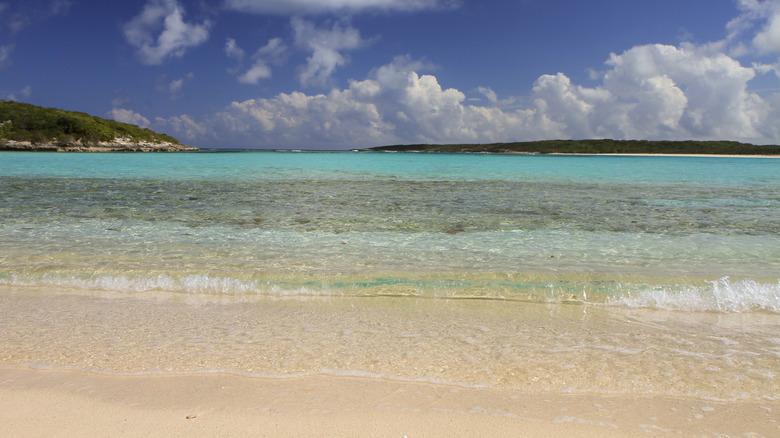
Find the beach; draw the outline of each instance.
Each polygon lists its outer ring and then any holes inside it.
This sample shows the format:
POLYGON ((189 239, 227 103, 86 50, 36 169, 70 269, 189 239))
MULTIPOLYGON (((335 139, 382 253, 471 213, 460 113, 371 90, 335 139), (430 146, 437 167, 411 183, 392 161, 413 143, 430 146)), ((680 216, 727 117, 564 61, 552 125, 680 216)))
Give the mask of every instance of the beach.
POLYGON ((776 160, 725 157, 535 156, 209 151, 158 155, 3 153, 0 162, 0 243, 0 416, 11 436, 554 436, 777 435, 780 331, 780 208, 776 160))
POLYGON ((726 435, 731 436, 775 436, 778 432, 778 402, 709 402, 671 398, 516 393, 491 389, 466 389, 448 386, 361 378, 316 376, 282 380, 244 378, 226 375, 140 376, 105 376, 63 371, 36 371, 8 368, 0 370, 2 408, 0 414, 5 436, 201 436, 205 437, 222 436, 441 437, 456 436, 492 437, 511 436, 576 436, 593 437, 726 435))
POLYGON ((142 297, 81 291, 53 295, 34 288, 2 289, 3 362, 26 365, 0 367, 1 417, 13 436, 106 436, 245 436, 561 436, 649 436, 713 434, 767 436, 777 434, 780 404, 777 399, 776 359, 766 353, 778 348, 767 334, 777 329, 776 318, 739 315, 690 315, 672 312, 587 308, 580 304, 558 305, 461 300, 423 300, 398 297, 355 298, 280 298, 172 297, 154 292, 142 297))

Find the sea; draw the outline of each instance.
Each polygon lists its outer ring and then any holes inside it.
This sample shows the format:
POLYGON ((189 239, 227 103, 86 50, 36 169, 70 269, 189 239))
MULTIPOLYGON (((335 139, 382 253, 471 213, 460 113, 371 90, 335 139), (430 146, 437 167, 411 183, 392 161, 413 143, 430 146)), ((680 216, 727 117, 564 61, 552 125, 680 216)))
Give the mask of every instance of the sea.
POLYGON ((729 401, 780 400, 780 159, 749 157, 628 156, 203 150, 183 153, 56 153, 0 152, 0 367, 25 367, 120 375, 225 373, 254 378, 286 379, 312 375, 351 376, 544 393, 660 396, 729 401))

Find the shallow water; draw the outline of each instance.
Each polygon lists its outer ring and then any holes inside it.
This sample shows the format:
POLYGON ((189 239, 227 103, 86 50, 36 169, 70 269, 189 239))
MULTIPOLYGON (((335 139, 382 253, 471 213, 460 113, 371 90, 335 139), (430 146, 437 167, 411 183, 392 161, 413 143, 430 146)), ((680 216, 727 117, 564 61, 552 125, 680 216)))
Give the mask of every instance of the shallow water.
POLYGON ((316 373, 356 375, 535 391, 655 394, 728 400, 776 398, 780 356, 780 160, 753 158, 526 156, 337 153, 223 152, 171 154, 82 154, 0 153, 0 364, 79 369, 109 373, 206 372, 225 371, 244 375, 280 377, 316 373))
POLYGON ((315 374, 380 377, 392 379, 540 392, 654 395, 720 400, 776 400, 780 390, 776 376, 780 350, 777 315, 664 312, 656 310, 485 300, 444 300, 395 297, 369 297, 295 298, 178 296, 151 293, 141 297, 95 292, 51 295, 50 291, 25 288, 5 291, 0 297, 3 362, 40 368, 77 369, 113 374, 223 372, 247 376, 277 378, 315 374))

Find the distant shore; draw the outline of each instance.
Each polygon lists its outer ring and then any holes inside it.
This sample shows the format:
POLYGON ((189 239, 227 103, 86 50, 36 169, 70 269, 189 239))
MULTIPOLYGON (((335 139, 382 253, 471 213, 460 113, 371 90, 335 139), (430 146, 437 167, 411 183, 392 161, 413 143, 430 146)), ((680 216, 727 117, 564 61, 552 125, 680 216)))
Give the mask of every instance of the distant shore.
POLYGON ((615 156, 626 156, 649 157, 681 157, 726 158, 780 158, 780 154, 775 155, 741 154, 685 154, 663 153, 606 153, 590 154, 568 153, 552 153, 543 155, 592 155, 615 156))
POLYGON ((79 143, 69 144, 47 143, 34 144, 28 141, 5 141, 0 143, 0 151, 52 152, 174 152, 195 151, 200 150, 195 147, 167 142, 156 143, 146 142, 101 142, 93 144, 85 144, 79 143))
POLYGON ((774 145, 761 146, 730 141, 660 141, 600 139, 598 140, 554 140, 482 144, 429 144, 395 145, 356 149, 363 152, 402 152, 425 153, 478 153, 501 154, 557 154, 602 155, 697 156, 753 156, 780 157, 780 146, 774 145))

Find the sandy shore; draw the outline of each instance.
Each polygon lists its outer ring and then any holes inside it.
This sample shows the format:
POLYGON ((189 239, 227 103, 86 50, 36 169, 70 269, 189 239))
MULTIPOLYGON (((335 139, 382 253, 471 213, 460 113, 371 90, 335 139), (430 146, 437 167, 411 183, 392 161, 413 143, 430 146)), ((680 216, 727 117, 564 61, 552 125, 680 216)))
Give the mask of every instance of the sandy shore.
POLYGON ((252 379, 220 374, 169 376, 111 376, 65 371, 47 371, 0 367, 0 415, 5 437, 94 436, 201 436, 206 437, 229 436, 425 437, 477 436, 481 437, 518 436, 680 436, 724 434, 731 436, 777 436, 780 432, 780 402, 715 402, 657 397, 637 397, 517 393, 513 391, 459 387, 347 377, 316 376, 284 379, 252 379))

